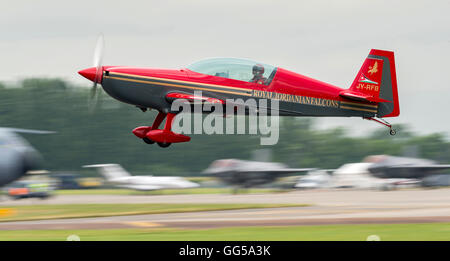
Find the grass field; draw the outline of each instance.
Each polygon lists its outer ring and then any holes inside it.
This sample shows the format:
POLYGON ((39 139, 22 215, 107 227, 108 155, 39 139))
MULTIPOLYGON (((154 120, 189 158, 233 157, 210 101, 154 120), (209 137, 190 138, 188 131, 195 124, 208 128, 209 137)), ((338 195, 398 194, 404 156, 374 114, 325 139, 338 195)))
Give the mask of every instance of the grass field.
POLYGON ((285 207, 302 206, 307 205, 281 204, 69 204, 67 205, 38 205, 16 206, 12 207, 4 206, 1 207, 3 215, 0 215, 0 221, 38 220, 43 219, 75 218, 90 217, 112 216, 125 215, 152 214, 185 212, 208 211, 241 209, 285 207))
MULTIPOLYGON (((191 189, 173 189, 150 191, 146 192, 142 191, 138 191, 127 189, 89 189, 67 190, 59 190, 53 192, 57 195, 106 195, 104 194, 113 195, 165 195, 188 194, 229 194, 234 191, 230 188, 195 188, 191 189)), ((256 189, 241 190, 238 192, 243 193, 248 193, 252 194, 257 193, 270 193, 285 192, 289 190, 287 190, 268 188, 254 188, 256 189)))
POLYGON ((365 241, 369 235, 377 235, 383 241, 408 241, 431 240, 446 241, 450 240, 450 223, 427 223, 425 224, 381 224, 359 225, 331 225, 309 226, 279 227, 239 227, 215 229, 195 230, 169 229, 125 229, 103 230, 32 230, 0 231, 0 240, 49 240, 64 241, 70 235, 76 235, 80 237, 81 241, 102 240, 122 240, 129 241, 138 240, 161 241, 195 241, 204 240, 209 241, 213 240, 226 241, 278 241, 282 240, 297 241, 307 240, 316 241, 328 240, 335 241, 365 241))

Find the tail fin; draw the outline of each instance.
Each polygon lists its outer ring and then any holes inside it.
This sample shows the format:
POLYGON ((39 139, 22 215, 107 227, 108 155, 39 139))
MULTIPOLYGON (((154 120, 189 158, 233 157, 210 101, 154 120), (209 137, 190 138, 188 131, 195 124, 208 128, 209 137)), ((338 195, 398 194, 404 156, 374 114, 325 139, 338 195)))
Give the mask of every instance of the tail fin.
POLYGON ((343 95, 344 97, 360 99, 378 103, 377 116, 380 117, 395 117, 400 115, 395 65, 394 53, 390 51, 387 51, 372 49, 366 59, 347 93, 343 95))
POLYGON ((86 165, 82 167, 89 168, 99 168, 99 172, 108 180, 112 180, 118 178, 132 176, 126 170, 121 167, 121 165, 115 164, 97 164, 93 165, 86 165))

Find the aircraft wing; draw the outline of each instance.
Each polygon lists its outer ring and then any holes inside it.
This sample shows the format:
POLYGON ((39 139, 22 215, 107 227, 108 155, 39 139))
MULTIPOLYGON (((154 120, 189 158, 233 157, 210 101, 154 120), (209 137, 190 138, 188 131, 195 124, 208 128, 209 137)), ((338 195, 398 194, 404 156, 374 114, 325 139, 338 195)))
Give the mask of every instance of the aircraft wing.
POLYGON ((450 169, 450 165, 446 164, 448 165, 442 164, 444 165, 435 164, 433 165, 400 165, 388 167, 389 169, 396 170, 414 170, 431 171, 436 170, 450 169))
POLYGON ((184 99, 191 103, 196 102, 205 102, 214 103, 225 104, 225 101, 224 101, 220 99, 203 96, 196 96, 191 94, 181 93, 172 92, 166 95, 166 99, 170 102, 172 102, 177 99, 184 99))
POLYGON ((141 191, 150 191, 155 190, 162 189, 162 187, 154 185, 150 185, 142 184, 143 185, 135 184, 119 184, 115 186, 128 189, 131 189, 141 191))
POLYGON ((318 168, 287 168, 283 169, 264 169, 266 170, 261 169, 249 170, 243 170, 238 172, 245 173, 258 173, 262 172, 272 174, 285 174, 294 173, 307 172, 312 170, 316 170, 318 168))
POLYGON ((37 130, 27 129, 15 128, 1 127, 0 129, 2 129, 17 133, 22 133, 39 134, 51 134, 56 133, 55 131, 51 131, 37 130))
MULTIPOLYGON (((205 102, 221 104, 223 105, 227 102, 221 99, 204 96, 196 96, 191 94, 172 92, 166 95, 166 97, 167 101, 171 103, 177 99, 184 99, 188 101, 189 103, 200 102, 202 103, 205 102)), ((245 104, 245 102, 236 102, 231 103, 235 106, 242 106, 250 108, 251 106, 256 112, 260 109, 267 109, 267 111, 273 110, 276 111, 280 111, 289 112, 294 114, 301 115, 301 113, 294 111, 287 110, 283 110, 271 108, 259 106, 252 106, 249 104, 245 104)))
POLYGON ((419 183, 419 179, 415 179, 397 178, 389 178, 391 179, 386 179, 385 182, 387 182, 389 184, 399 185, 403 185, 418 184, 419 183))

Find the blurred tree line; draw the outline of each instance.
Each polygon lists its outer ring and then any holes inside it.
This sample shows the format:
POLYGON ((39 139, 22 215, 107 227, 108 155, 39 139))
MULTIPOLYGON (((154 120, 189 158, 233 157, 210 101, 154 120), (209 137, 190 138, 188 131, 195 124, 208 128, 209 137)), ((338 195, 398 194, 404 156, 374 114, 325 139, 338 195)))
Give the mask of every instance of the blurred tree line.
POLYGON ((280 118, 280 136, 278 144, 271 146, 260 146, 260 136, 254 135, 190 135, 193 139, 188 143, 174 144, 168 148, 163 149, 156 145, 148 145, 136 138, 130 131, 138 126, 151 125, 157 111, 143 112, 133 106, 121 103, 102 93, 97 109, 91 114, 88 109, 89 88, 73 85, 60 79, 26 79, 13 86, 0 83, 0 126, 58 131, 54 135, 22 135, 40 151, 45 160, 45 168, 55 171, 82 171, 81 166, 86 164, 105 163, 118 163, 134 173, 150 173, 158 175, 197 175, 214 160, 225 158, 251 159, 252 151, 259 149, 271 148, 272 160, 285 163, 292 167, 307 167, 336 168, 345 163, 358 162, 368 155, 383 154, 413 156, 428 158, 444 163, 450 163, 450 144, 443 133, 420 136, 414 135, 404 125, 396 126, 398 133, 395 137, 389 136, 385 128, 379 127, 368 137, 349 137, 343 128, 338 128, 322 131, 314 130, 314 118, 280 118))

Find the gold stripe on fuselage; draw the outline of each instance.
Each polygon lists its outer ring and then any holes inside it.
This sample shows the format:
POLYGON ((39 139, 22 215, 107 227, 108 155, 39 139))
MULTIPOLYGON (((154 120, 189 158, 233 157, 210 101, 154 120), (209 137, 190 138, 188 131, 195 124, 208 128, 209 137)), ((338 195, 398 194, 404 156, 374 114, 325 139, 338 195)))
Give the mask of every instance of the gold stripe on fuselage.
POLYGON ((145 80, 138 80, 126 78, 116 77, 106 76, 105 74, 104 78, 125 81, 141 83, 158 85, 174 87, 191 89, 198 90, 202 90, 207 91, 224 93, 231 94, 247 96, 251 96, 251 94, 242 92, 235 92, 222 90, 214 89, 203 88, 190 86, 175 84, 156 82, 154 82, 149 80, 143 81, 145 80))
POLYGON ((362 111, 368 112, 377 113, 377 110, 372 110, 360 108, 353 107, 349 107, 344 105, 343 107, 341 104, 340 108, 345 109, 353 110, 362 111))
MULTIPOLYGON (((212 84, 208 84, 189 82, 178 80, 167 79, 147 76, 143 76, 121 73, 114 72, 110 72, 109 75, 114 75, 132 77, 140 78, 145 80, 129 79, 131 78, 109 76, 104 74, 104 78, 125 81, 156 85, 173 87, 190 89, 207 91, 238 95, 247 96, 252 96, 252 94, 246 92, 250 92, 253 90, 248 90, 241 88, 226 86, 212 84), (192 86, 177 84, 176 83, 186 83, 208 87, 214 87, 226 89, 237 90, 242 91, 240 92, 231 91, 216 89, 204 88, 192 86), (154 80, 162 80, 171 82, 175 83, 166 83, 157 81, 154 80)), ((339 108, 345 109, 363 111, 375 113, 378 111, 369 109, 350 107, 341 105, 339 108)), ((362 104, 358 103, 346 102, 341 101, 341 104, 355 105, 364 106, 370 107, 376 109, 377 105, 362 104)))
POLYGON ((109 74, 131 77, 153 80, 160 80, 178 83, 184 83, 189 84, 200 85, 210 87, 216 87, 228 89, 237 90, 248 92, 251 92, 252 90, 236 87, 227 86, 214 84, 209 84, 194 82, 179 80, 163 78, 154 77, 150 76, 145 76, 122 73, 114 72, 109 72, 109 74))

